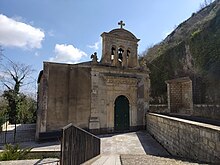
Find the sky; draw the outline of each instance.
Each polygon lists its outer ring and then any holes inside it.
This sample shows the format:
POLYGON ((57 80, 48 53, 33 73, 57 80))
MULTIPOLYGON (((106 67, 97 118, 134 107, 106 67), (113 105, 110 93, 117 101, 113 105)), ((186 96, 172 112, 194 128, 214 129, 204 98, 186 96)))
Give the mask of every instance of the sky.
MULTIPOLYGON (((118 23, 122 19, 125 23, 125 28, 134 34, 140 40, 138 49, 139 55, 149 47, 163 40, 177 26, 182 22, 190 17, 192 13, 198 11, 204 0, 127 0, 40 0, 21 0, 17 1, 11 0, 0 0, 0 44, 2 47, 4 56, 14 61, 30 65, 36 70, 33 76, 36 81, 39 72, 43 69, 43 61, 47 61, 65 63, 74 63, 88 61, 90 60, 90 55, 97 51, 99 60, 101 57, 101 52, 102 48, 100 35, 104 32, 108 32, 115 28, 119 28, 118 23)), ((2 63, 7 62, 6 58, 3 58, 2 63)))

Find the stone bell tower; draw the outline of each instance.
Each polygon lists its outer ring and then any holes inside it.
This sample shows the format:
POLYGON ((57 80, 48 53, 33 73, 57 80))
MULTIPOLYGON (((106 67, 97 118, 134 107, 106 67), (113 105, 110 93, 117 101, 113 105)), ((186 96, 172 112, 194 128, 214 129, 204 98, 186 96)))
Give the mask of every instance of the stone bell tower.
POLYGON ((107 65, 119 67, 131 68, 135 68, 139 66, 138 61, 137 52, 138 44, 137 44, 140 39, 137 39, 132 33, 128 31, 122 27, 126 25, 121 21, 117 24, 121 26, 120 27, 111 31, 108 33, 106 32, 102 33, 102 54, 101 63, 107 65))

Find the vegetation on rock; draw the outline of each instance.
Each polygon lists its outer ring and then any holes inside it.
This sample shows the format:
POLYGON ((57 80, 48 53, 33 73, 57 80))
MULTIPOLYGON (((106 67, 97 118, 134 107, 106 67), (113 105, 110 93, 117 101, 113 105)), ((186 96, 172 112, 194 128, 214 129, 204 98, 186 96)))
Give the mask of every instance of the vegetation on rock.
POLYGON ((150 70, 151 88, 151 94, 152 102, 157 103, 166 102, 166 85, 164 81, 180 77, 188 76, 193 80, 194 103, 220 103, 220 1, 217 0, 199 11, 193 14, 192 17, 182 23, 169 35, 165 39, 165 40, 149 49, 142 59, 145 59, 150 70))

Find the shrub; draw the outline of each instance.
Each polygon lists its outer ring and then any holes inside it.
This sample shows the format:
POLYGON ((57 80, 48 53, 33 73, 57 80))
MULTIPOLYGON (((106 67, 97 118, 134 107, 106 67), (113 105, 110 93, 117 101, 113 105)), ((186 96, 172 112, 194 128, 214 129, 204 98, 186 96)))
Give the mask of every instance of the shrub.
POLYGON ((4 151, 0 153, 0 159, 1 161, 14 160, 18 160, 25 159, 25 157, 31 150, 31 148, 29 148, 21 149, 19 145, 18 144, 14 145, 10 144, 6 144, 5 147, 4 151))

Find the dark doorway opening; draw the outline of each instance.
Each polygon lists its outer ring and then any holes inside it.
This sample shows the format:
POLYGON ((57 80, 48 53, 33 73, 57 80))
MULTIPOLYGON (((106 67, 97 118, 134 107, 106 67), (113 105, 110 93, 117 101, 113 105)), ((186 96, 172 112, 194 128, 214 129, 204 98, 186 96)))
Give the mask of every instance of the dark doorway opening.
POLYGON ((118 96, 115 101, 114 114, 114 130, 119 132, 128 131, 130 126, 129 123, 129 101, 125 96, 121 95, 122 96, 118 96))

